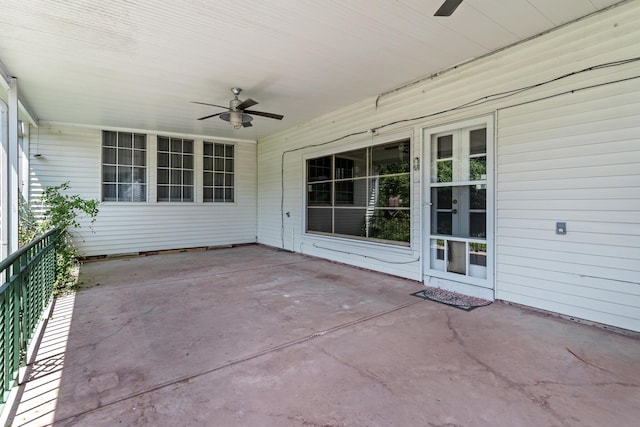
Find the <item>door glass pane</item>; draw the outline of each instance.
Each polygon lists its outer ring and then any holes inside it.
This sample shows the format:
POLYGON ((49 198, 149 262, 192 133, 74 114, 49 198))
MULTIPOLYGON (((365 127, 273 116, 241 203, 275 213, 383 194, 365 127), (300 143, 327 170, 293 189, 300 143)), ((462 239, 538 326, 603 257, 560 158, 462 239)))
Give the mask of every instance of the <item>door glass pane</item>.
POLYGON ((482 212, 471 212, 469 215, 469 231, 470 237, 479 238, 486 238, 486 213, 482 212))
POLYGON ((441 159, 450 158, 453 156, 453 135, 443 135, 445 136, 438 137, 436 142, 437 146, 437 159, 441 159))
POLYGON ((469 135, 470 141, 470 154, 473 155, 478 154, 482 154, 486 153, 486 129, 485 128, 481 129, 470 131, 469 135))
POLYGON ((470 175, 469 180, 473 181, 482 180, 487 180, 486 171, 486 156, 480 156, 474 157, 469 159, 469 171, 470 175))
POLYGON ((469 269, 469 275, 473 277, 483 278, 487 278, 487 245, 480 243, 469 243, 469 258, 470 262, 469 269))
POLYGON ((436 162, 437 172, 437 182, 453 182, 453 160, 445 160, 436 162))
POLYGON ((439 239, 430 239, 430 257, 431 259, 430 268, 434 270, 443 271, 445 270, 445 240, 439 239))
POLYGON ((432 188, 432 200, 435 200, 436 205, 436 209, 452 209, 452 187, 441 187, 437 188, 432 188))
POLYGON ((432 234, 445 235, 452 235, 453 232, 452 227, 452 212, 436 212, 436 222, 432 230, 432 234))
POLYGON ((470 209, 478 210, 482 210, 486 209, 486 186, 474 185, 469 187, 470 209))

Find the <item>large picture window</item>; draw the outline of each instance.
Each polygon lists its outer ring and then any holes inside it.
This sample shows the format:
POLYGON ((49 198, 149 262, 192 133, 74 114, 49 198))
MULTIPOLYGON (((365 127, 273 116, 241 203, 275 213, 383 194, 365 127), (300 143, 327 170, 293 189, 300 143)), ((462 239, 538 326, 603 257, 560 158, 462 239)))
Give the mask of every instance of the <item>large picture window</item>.
POLYGON ((146 135, 127 132, 103 131, 102 136, 102 201, 131 202, 146 202, 146 135))
POLYGON ((194 172, 194 141, 189 139, 158 136, 157 167, 157 202, 194 202, 194 184, 193 180, 194 172))
POLYGON ((317 233, 403 244, 409 244, 410 237, 410 141, 408 139, 307 160, 307 192, 306 207, 307 213, 306 232, 317 233))
POLYGON ((205 141, 203 149, 203 202, 210 202, 233 203, 235 199, 234 194, 234 145, 230 144, 215 143, 205 141))

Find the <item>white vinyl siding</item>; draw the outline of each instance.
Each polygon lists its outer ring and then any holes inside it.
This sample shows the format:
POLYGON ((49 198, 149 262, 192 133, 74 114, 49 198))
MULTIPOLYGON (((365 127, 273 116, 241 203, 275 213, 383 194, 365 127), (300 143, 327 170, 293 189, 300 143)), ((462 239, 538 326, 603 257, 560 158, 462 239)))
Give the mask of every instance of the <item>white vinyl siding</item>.
POLYGON ((497 298, 633 330, 640 330, 640 85, 632 81, 593 89, 572 95, 570 103, 546 100, 500 111, 498 123, 500 134, 497 150, 498 185, 497 208, 497 298), (556 222, 566 222, 567 235, 555 234, 556 222))
MULTIPOLYGON (((256 242, 256 143, 234 142, 236 158, 236 203, 202 203, 201 191, 193 203, 157 203, 155 193, 156 135, 147 135, 148 146, 149 190, 148 201, 140 203, 112 202, 101 202, 93 234, 87 226, 73 232, 74 240, 84 256, 130 253, 168 249, 250 243, 256 242)), ((31 200, 36 201, 43 188, 69 181, 70 191, 83 197, 100 199, 101 176, 101 131, 77 127, 59 126, 40 126, 37 137, 31 139, 31 200)), ((202 176, 201 162, 196 161, 196 176, 202 176)), ((202 145, 202 139, 195 139, 196 148, 202 145)))
POLYGON ((639 263, 639 199, 638 122, 637 89, 640 85, 640 65, 639 61, 593 70, 589 67, 636 57, 640 43, 640 2, 630 2, 398 90, 354 104, 258 142, 258 242, 417 280, 422 280, 423 234, 429 231, 423 214, 429 201, 422 197, 423 179, 429 172, 422 149, 421 130, 494 114, 498 163, 493 171, 496 179, 496 207, 487 206, 488 215, 495 215, 497 271, 494 279, 497 297, 603 323, 640 331, 638 291, 639 263), (403 249, 363 242, 358 244, 335 238, 320 239, 304 233, 304 159, 359 148, 401 132, 412 135, 412 156, 421 158, 421 171, 412 171, 411 247, 403 249), (567 236, 555 236, 555 222, 567 221, 567 236), (367 131, 388 123, 396 123, 372 133, 367 131), (631 78, 626 84, 612 82, 631 78))

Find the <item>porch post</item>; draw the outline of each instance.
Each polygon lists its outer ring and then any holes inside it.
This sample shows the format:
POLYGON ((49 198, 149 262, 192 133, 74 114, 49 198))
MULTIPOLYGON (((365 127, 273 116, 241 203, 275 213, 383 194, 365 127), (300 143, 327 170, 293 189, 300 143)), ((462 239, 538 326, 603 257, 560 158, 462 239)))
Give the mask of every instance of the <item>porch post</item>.
POLYGON ((9 196, 7 200, 9 205, 10 210, 9 215, 8 254, 15 252, 18 248, 18 206, 19 188, 18 169, 19 155, 18 132, 18 82, 16 78, 9 78, 8 101, 9 112, 8 116, 9 120, 8 132, 9 130, 8 169, 9 177, 8 181, 9 189, 9 196))
POLYGON ((8 171, 8 106, 4 101, 0 99, 0 140, 1 144, 0 157, 0 222, 1 226, 0 233, 0 260, 5 259, 9 254, 8 246, 9 234, 9 205, 8 200, 9 196, 8 171))

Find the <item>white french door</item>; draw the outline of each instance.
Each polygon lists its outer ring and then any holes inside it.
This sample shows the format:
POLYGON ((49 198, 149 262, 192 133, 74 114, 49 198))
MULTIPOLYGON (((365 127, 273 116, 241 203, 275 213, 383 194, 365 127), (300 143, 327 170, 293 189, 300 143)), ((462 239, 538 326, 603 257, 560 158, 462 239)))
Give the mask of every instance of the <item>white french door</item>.
POLYGON ((427 219, 424 227, 426 244, 424 250, 425 257, 424 280, 430 285, 484 298, 493 299, 493 175, 493 117, 459 123, 452 126, 424 130, 424 152, 429 161, 426 169, 424 218, 427 219))

